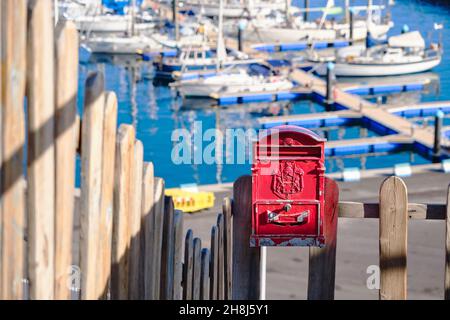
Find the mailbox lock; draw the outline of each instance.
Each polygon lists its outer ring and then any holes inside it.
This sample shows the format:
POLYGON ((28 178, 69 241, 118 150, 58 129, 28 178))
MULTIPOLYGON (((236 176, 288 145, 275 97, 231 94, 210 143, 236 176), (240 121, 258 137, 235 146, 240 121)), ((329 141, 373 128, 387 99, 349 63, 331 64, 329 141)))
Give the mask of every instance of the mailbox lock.
POLYGON ((268 216, 269 222, 272 222, 276 220, 277 216, 277 214, 273 212, 269 211, 268 212, 268 216))
POLYGON ((292 209, 292 205, 290 204, 286 204, 284 208, 286 212, 288 212, 292 209))

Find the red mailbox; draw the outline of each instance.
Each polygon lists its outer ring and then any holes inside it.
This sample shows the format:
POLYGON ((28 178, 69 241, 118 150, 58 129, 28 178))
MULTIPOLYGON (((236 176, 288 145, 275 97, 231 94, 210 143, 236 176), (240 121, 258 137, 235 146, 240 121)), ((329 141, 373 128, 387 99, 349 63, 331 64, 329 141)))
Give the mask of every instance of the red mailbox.
POLYGON ((272 129, 255 143, 254 148, 252 175, 252 235, 250 241, 251 247, 268 246, 314 246, 323 247, 325 242, 324 233, 324 184, 325 179, 324 150, 325 140, 309 130, 295 126, 281 126, 272 129))

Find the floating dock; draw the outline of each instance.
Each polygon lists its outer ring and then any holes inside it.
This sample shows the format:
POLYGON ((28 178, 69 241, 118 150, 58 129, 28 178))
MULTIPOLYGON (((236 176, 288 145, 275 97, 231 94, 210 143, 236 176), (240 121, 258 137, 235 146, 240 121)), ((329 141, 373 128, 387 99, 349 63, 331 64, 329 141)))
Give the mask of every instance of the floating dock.
POLYGON ((306 98, 313 92, 309 89, 301 87, 298 87, 291 90, 279 91, 266 91, 254 92, 228 93, 215 93, 210 95, 210 98, 216 100, 219 105, 224 105, 245 103, 258 102, 270 102, 288 100, 296 100, 306 98))
POLYGON ((339 39, 341 40, 329 41, 319 41, 311 42, 305 41, 289 43, 277 43, 265 44, 267 43, 254 44, 250 46, 253 50, 272 53, 276 52, 299 51, 303 51, 309 49, 313 49, 317 50, 331 48, 341 48, 349 46, 350 44, 349 40, 339 39))

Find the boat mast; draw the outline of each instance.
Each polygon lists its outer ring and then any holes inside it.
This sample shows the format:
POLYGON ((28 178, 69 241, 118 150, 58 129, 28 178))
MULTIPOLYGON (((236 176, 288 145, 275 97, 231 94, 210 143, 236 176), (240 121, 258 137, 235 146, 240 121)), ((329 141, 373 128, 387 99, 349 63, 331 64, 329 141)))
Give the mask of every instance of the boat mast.
POLYGON ((56 26, 59 20, 59 9, 58 0, 54 0, 54 20, 55 26, 56 26))
POLYGON ((223 14, 224 8, 223 1, 225 0, 220 0, 219 15, 219 20, 218 29, 219 27, 217 38, 217 70, 219 70, 222 65, 222 64, 226 57, 226 53, 225 48, 223 33, 223 14))
POLYGON ((135 24, 136 18, 136 4, 137 6, 136 0, 131 0, 130 4, 131 4, 130 12, 131 18, 130 30, 130 34, 131 36, 135 36, 136 34, 136 22, 135 24))
POLYGON ((291 25, 291 14, 290 10, 291 4, 291 0, 285 0, 285 9, 286 21, 286 25, 289 26, 291 25))
POLYGON ((345 22, 346 24, 350 23, 350 0, 345 0, 345 22))

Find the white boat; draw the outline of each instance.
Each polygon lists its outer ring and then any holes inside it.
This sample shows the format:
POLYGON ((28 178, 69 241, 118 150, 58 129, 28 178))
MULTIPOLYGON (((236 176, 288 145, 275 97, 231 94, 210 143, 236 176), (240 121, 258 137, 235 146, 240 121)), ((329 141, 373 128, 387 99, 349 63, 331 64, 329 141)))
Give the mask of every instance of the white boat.
MULTIPOLYGON (((266 0, 227 0, 224 4, 223 16, 227 18, 254 17, 261 14, 268 14, 273 10, 279 10, 285 8, 285 0, 274 0, 270 1, 266 0)), ((188 0, 184 2, 184 6, 202 14, 202 15, 210 17, 217 17, 220 13, 220 5, 218 0, 211 0, 207 1, 203 0, 188 0)))
POLYGON ((103 37, 99 36, 89 37, 81 41, 83 44, 90 49, 92 53, 119 54, 140 54, 160 49, 162 48, 161 44, 150 37, 142 35, 135 36, 129 36, 123 37, 113 36, 103 37))
POLYGON ((283 76, 272 75, 268 76, 258 75, 253 75, 243 69, 239 69, 238 72, 227 73, 225 72, 214 76, 192 80, 180 80, 170 85, 176 88, 181 95, 185 97, 190 97, 201 98, 210 97, 214 94, 229 94, 252 93, 269 92, 287 90, 291 90, 293 87, 293 83, 283 76))
MULTIPOLYGON (((440 45, 435 44, 431 44, 429 48, 425 48, 425 41, 418 31, 414 31, 389 38, 388 44, 376 46, 368 49, 362 46, 345 48, 338 51, 334 69, 335 76, 369 77, 367 76, 387 76, 402 75, 427 71, 432 69, 440 64, 442 59, 442 50, 440 45)), ((326 67, 323 63, 315 69, 318 74, 322 75, 326 75, 326 67)))
MULTIPOLYGON (((79 31, 84 31, 96 33, 119 33, 128 31, 132 22, 132 18, 128 15, 123 16, 121 15, 86 15, 73 18, 66 17, 66 19, 73 21, 79 31)), ((156 25, 156 23, 152 21, 148 21, 144 22, 135 22, 135 29, 138 31, 147 31, 153 29, 156 25)), ((138 17, 136 21, 139 21, 138 17)))
MULTIPOLYGON (((331 5, 335 5, 329 0, 327 7, 322 9, 323 15, 321 19, 316 21, 305 21, 302 14, 303 10, 297 8, 291 7, 283 12, 274 12, 269 16, 256 18, 251 21, 244 32, 244 37, 250 40, 268 42, 289 43, 301 41, 332 41, 340 39, 345 39, 349 40, 351 35, 351 25, 349 21, 326 20, 328 13, 341 8, 334 9, 331 5)), ((366 19, 355 19, 353 22, 353 40, 356 41, 364 40, 369 32, 372 38, 377 39, 385 38, 388 32, 394 25, 392 21, 387 21, 381 18, 381 7, 371 6, 362 8, 358 7, 360 11, 365 10, 370 13, 366 19)))

